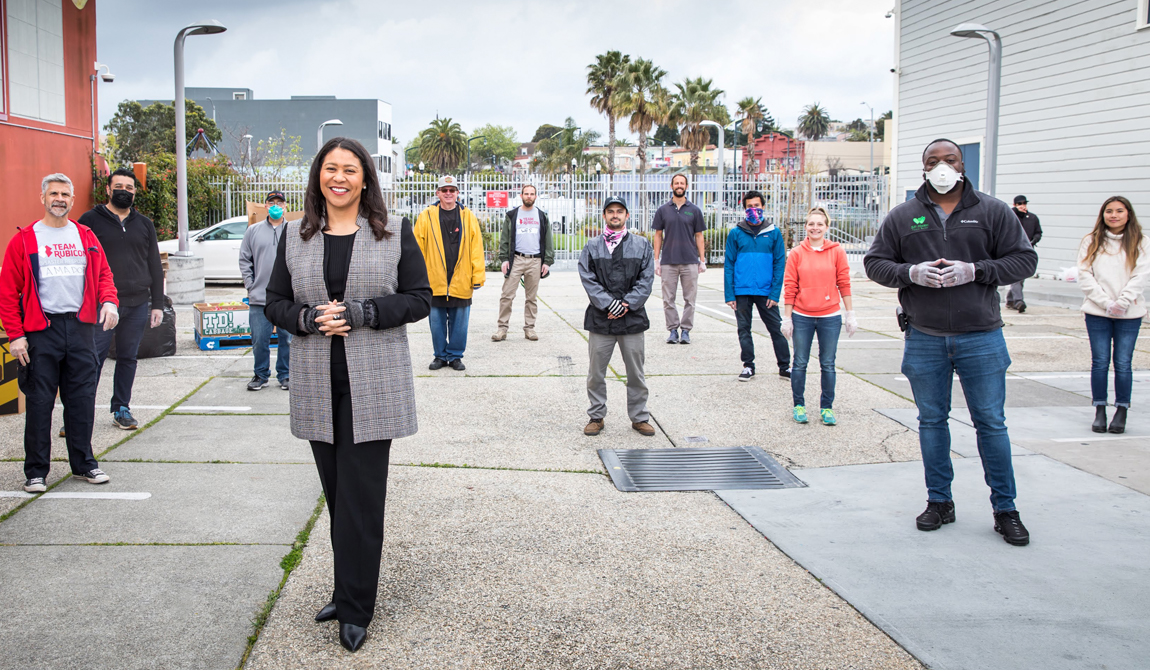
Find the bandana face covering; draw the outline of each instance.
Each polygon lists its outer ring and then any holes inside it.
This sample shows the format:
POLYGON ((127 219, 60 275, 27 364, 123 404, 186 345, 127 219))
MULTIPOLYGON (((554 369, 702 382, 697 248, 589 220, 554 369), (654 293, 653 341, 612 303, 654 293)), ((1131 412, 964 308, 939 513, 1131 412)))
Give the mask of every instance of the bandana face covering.
POLYGON ((745 217, 747 222, 755 226, 761 225, 765 220, 762 208, 753 207, 745 209, 745 217))
POLYGON ((603 235, 608 251, 612 253, 627 232, 626 228, 619 231, 613 231, 608 228, 605 228, 603 235))

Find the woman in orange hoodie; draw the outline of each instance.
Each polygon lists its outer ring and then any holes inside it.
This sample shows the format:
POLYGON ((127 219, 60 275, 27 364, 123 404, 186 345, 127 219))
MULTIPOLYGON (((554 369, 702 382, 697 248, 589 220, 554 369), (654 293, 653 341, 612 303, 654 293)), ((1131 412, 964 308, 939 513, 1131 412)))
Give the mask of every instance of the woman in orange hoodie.
POLYGON ((821 373, 820 416, 825 425, 834 425, 837 421, 832 409, 835 383, 835 358, 840 331, 845 326, 848 336, 853 336, 857 327, 852 305, 849 266, 845 250, 837 243, 825 238, 830 227, 829 216, 823 207, 814 207, 807 214, 805 240, 791 251, 787 259, 783 285, 784 307, 782 333, 793 340, 794 349, 791 378, 794 405, 793 416, 796 422, 808 423, 804 396, 807 369, 813 337, 818 334, 821 373), (840 310, 840 299, 846 310, 840 310))

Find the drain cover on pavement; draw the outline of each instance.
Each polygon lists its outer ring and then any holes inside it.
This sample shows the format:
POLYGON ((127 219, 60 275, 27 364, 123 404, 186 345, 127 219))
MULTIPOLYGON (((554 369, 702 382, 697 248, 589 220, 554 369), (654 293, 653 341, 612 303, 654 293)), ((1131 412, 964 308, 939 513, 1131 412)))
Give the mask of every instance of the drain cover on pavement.
POLYGON ((631 450, 599 449, 598 454, 619 491, 677 491, 747 489, 777 489, 807 486, 759 447, 743 447, 631 450))

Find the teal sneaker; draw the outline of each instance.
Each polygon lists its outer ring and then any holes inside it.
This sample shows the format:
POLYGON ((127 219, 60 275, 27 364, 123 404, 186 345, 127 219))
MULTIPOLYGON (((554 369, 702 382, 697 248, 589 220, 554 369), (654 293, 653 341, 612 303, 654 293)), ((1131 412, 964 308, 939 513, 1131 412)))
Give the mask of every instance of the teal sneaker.
POLYGON ((794 407, 793 413, 793 417, 796 422, 801 423, 808 423, 808 417, 804 406, 798 405, 794 407))
POLYGON ((823 424, 830 426, 835 425, 837 421, 832 409, 825 408, 821 410, 821 417, 823 424))

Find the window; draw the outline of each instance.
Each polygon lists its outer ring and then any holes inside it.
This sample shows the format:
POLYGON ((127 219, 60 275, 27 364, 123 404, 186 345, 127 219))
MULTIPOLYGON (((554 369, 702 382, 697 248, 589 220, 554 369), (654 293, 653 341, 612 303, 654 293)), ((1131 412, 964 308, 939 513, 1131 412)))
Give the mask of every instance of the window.
POLYGON ((7 4, 7 21, 8 25, 7 48, 10 104, 9 111, 14 115, 61 124, 66 122, 63 56, 62 17, 61 0, 10 0, 7 4))
POLYGON ((233 92, 233 100, 246 100, 246 92, 233 92))
POLYGON ((378 121, 378 138, 383 140, 384 136, 384 124, 382 121, 378 121))
POLYGON ((1139 30, 1150 27, 1150 0, 1138 0, 1138 11, 1137 16, 1136 29, 1139 30))
POLYGON ((975 190, 979 189, 980 161, 980 143, 976 143, 960 144, 959 147, 962 153, 966 179, 975 190))

